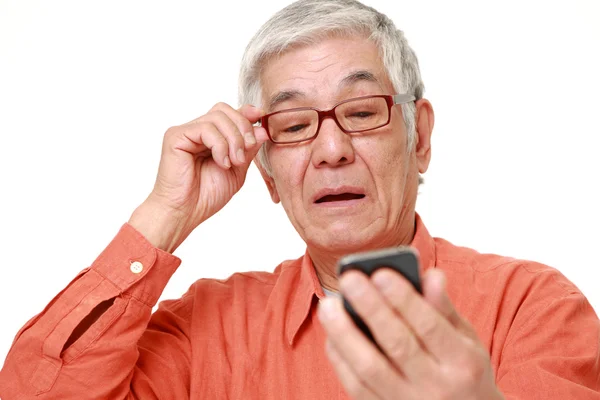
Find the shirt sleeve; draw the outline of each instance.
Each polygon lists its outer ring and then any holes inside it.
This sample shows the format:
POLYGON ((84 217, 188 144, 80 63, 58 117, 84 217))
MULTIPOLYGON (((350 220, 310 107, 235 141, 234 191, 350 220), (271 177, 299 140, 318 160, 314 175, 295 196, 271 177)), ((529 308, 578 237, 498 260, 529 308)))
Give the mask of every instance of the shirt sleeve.
POLYGON ((600 322, 593 309, 583 294, 574 290, 563 294, 542 307, 535 314, 508 336, 503 352, 497 375, 498 386, 507 400, 543 399, 548 400, 576 399, 581 400, 600 400, 600 322))
POLYGON ((0 373, 0 397, 5 400, 20 399, 78 399, 84 398, 111 399, 185 399, 189 397, 189 307, 185 296, 178 300, 161 303, 156 313, 151 312, 168 281, 181 262, 178 258, 152 246, 142 235, 126 223, 113 240, 89 268, 85 269, 36 316, 29 321, 17 334, 0 373), (83 326, 87 326, 71 344, 69 337, 83 326))

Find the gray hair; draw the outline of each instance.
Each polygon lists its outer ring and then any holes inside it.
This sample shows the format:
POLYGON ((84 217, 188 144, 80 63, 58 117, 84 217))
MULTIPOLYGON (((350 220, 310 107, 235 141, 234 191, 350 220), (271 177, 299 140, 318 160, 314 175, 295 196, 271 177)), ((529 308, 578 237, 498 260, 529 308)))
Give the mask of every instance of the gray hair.
MULTIPOLYGON (((261 68, 268 59, 284 52, 293 46, 314 44, 330 36, 363 36, 374 42, 378 47, 384 66, 396 92, 412 94, 418 99, 422 98, 424 90, 416 55, 409 46, 403 32, 396 28, 392 20, 382 13, 355 0, 299 0, 279 11, 262 26, 248 44, 241 62, 238 99, 240 104, 252 104, 258 107, 262 105, 260 75, 261 68)), ((412 148, 416 136, 415 117, 416 108, 414 102, 401 105, 407 131, 409 148, 412 148)), ((258 161, 264 168, 268 174, 272 175, 271 167, 266 154, 267 141, 258 152, 258 161)))

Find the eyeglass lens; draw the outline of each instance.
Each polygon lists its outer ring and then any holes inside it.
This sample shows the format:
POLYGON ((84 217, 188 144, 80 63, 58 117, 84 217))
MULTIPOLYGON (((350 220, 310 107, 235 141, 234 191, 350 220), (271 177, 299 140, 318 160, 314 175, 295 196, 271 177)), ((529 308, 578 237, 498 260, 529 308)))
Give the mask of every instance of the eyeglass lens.
MULTIPOLYGON (((376 128, 385 124, 388 120, 389 108, 385 98, 368 98, 354 100, 343 103, 337 106, 335 110, 336 118, 345 131, 363 131, 376 128)), ((318 113, 314 110, 291 110, 281 112, 270 116, 268 120, 268 126, 269 132, 273 140, 280 143, 290 142, 307 139, 315 136, 318 128, 318 113)))

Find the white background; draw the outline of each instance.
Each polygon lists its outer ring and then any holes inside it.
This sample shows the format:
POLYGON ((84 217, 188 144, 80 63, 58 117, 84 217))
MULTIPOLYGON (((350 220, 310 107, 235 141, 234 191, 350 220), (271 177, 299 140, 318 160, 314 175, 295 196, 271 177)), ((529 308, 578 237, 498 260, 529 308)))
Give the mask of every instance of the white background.
MULTIPOLYGON (((235 1, 147 2, 107 1, 1 1, 0 13, 0 361, 4 358, 18 329, 97 256, 152 188, 165 129, 203 115, 216 101, 236 104, 238 63, 249 39, 266 19, 289 1, 235 1)), ((600 310, 599 212, 600 60, 600 3, 596 1, 404 1, 372 0, 368 3, 389 15, 406 34, 420 61, 427 94, 436 112, 432 164, 416 206, 432 234, 478 250, 540 261, 558 268, 586 294, 596 310, 600 310)), ((199 277, 224 277, 241 270, 272 270, 281 260, 299 257, 305 249, 279 205, 273 205, 254 165, 244 187, 225 209, 202 226, 175 252, 184 261, 164 292, 163 298, 178 297, 199 277)))

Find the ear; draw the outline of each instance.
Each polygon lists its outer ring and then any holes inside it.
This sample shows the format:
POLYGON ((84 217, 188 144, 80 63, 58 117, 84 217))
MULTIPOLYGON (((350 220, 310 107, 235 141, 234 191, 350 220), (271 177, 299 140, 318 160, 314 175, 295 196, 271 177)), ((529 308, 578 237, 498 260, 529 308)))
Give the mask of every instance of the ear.
POLYGON ((261 162, 255 157, 254 162, 258 169, 266 185, 271 197, 273 202, 277 204, 280 200, 276 187, 275 183, 273 179, 266 171, 261 162))
POLYGON ((415 151, 418 169, 421 174, 425 173, 427 171, 431 158, 431 139, 434 123, 434 113, 431 103, 426 99, 420 99, 415 103, 416 107, 415 123, 416 127, 416 136, 415 151))

